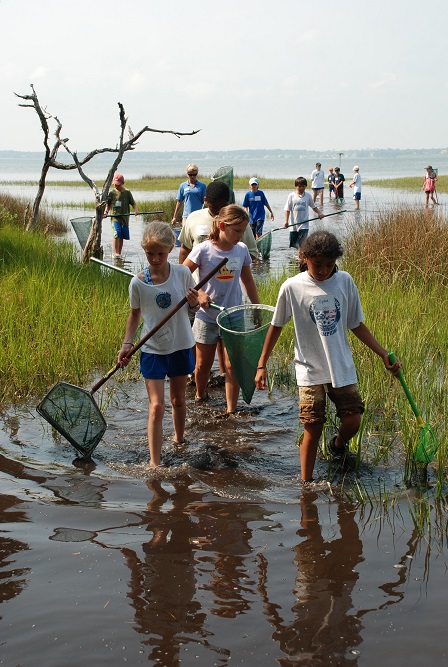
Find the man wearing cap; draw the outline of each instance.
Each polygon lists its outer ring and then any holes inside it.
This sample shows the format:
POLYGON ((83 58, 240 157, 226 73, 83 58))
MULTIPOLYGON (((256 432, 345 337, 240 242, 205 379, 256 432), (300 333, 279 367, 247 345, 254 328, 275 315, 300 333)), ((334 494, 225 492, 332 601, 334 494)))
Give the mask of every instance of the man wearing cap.
POLYGON ((311 183, 312 190, 313 202, 317 202, 316 201, 318 194, 320 198, 320 206, 323 207, 323 196, 324 188, 325 174, 321 167, 321 163, 317 161, 315 170, 311 173, 311 177, 312 185, 311 183))
POLYGON ((340 167, 336 167, 335 170, 334 182, 335 200, 336 202, 343 203, 344 197, 344 183, 345 179, 344 175, 340 171, 340 167))
POLYGON ((177 213, 183 201, 184 205, 182 215, 182 223, 184 223, 187 217, 193 212, 202 209, 205 197, 206 185, 197 179, 198 173, 198 165, 194 163, 189 163, 186 169, 188 180, 182 183, 179 187, 176 197, 177 202, 171 224, 175 225, 177 221, 177 213))
POLYGON ((131 192, 124 187, 124 177, 120 174, 115 174, 112 182, 114 189, 110 191, 105 211, 106 216, 111 210, 111 219, 113 235, 112 243, 114 259, 122 259, 121 255, 123 246, 123 240, 130 240, 129 225, 129 218, 131 205, 133 207, 135 215, 138 215, 138 210, 131 192))
POLYGON ((274 216, 267 199, 263 191, 259 190, 259 182, 256 177, 252 177, 249 181, 250 191, 245 194, 242 206, 248 211, 250 218, 250 225, 253 234, 256 239, 260 238, 263 232, 263 227, 265 219, 265 207, 269 210, 272 222, 274 220, 274 216))
POLYGON ((359 172, 359 166, 355 165, 353 169, 354 174, 352 183, 348 186, 353 189, 353 197, 355 201, 355 208, 359 211, 359 203, 361 199, 362 181, 361 176, 359 172))
POLYGON ((328 181, 329 194, 329 198, 331 201, 332 197, 332 193, 333 194, 335 190, 334 183, 335 177, 333 167, 329 167, 329 173, 327 181, 328 181))

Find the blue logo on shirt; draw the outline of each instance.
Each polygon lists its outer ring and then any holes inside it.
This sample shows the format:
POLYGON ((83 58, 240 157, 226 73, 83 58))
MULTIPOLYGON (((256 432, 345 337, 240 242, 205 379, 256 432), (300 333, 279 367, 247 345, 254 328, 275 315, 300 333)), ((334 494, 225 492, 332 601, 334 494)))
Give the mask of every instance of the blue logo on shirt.
POLYGON ((156 303, 160 308, 164 309, 168 308, 171 304, 172 298, 171 300, 171 296, 169 293, 165 292, 165 293, 158 294, 156 298, 156 303))

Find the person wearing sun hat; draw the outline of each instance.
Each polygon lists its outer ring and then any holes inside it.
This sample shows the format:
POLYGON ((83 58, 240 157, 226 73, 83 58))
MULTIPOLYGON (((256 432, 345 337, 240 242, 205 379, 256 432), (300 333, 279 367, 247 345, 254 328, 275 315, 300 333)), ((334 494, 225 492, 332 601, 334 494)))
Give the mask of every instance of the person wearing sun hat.
POLYGON ((355 201, 355 206, 358 211, 359 209, 359 203, 361 199, 362 184, 362 180, 359 171, 359 166, 355 165, 353 169, 354 174, 352 183, 348 186, 353 189, 353 197, 355 201))
POLYGON ((327 180, 328 182, 329 193, 329 197, 330 201, 332 199, 332 195, 335 191, 334 183, 335 179, 335 176, 333 167, 331 165, 328 170, 329 172, 327 180))
POLYGON ((426 170, 426 174, 423 180, 423 189, 425 193, 426 197, 426 208, 429 204, 429 199, 430 197, 434 205, 438 204, 434 197, 436 189, 435 182, 437 181, 437 177, 431 165, 429 165, 425 168, 426 170))
POLYGON ((129 226, 129 216, 131 207, 134 209, 135 215, 138 215, 138 209, 131 192, 124 187, 125 180, 123 175, 116 173, 112 181, 114 188, 110 191, 105 210, 105 216, 111 211, 111 220, 113 235, 112 243, 114 258, 120 260, 124 241, 130 239, 129 226))

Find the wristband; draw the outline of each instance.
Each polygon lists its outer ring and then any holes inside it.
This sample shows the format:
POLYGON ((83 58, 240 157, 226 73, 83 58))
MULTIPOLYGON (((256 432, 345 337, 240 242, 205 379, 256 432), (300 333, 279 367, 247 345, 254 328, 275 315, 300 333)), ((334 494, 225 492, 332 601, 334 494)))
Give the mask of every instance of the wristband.
POLYGON ((131 342, 123 342, 122 345, 131 345, 132 347, 133 343, 131 342))
POLYGON ((257 367, 257 370, 266 370, 266 366, 261 366, 263 367, 257 367))

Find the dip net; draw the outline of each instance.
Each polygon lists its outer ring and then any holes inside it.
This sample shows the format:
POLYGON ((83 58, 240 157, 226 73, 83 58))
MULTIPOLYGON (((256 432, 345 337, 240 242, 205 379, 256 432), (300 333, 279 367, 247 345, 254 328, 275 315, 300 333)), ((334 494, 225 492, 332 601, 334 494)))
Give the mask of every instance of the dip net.
POLYGON ((272 306, 260 304, 248 304, 224 309, 217 317, 217 322, 236 378, 241 388, 243 400, 250 405, 255 389, 255 384, 254 380, 259 359, 267 332, 271 322, 274 310, 272 306))
POLYGON ((211 177, 212 181, 220 181, 225 183, 229 187, 230 193, 230 203, 235 203, 234 186, 234 179, 233 166, 228 165, 219 168, 215 171, 211 177))
POLYGON ((87 243, 90 233, 94 219, 94 218, 85 216, 70 220, 80 245, 83 250, 87 243))
POLYGON ((90 458, 91 454, 102 438, 107 426, 102 414, 91 393, 79 387, 64 382, 60 382, 54 386, 37 407, 37 411, 86 458, 90 458))
POLYGON ((263 260, 264 259, 269 259, 272 243, 272 231, 270 231, 256 239, 256 245, 259 252, 263 260))

